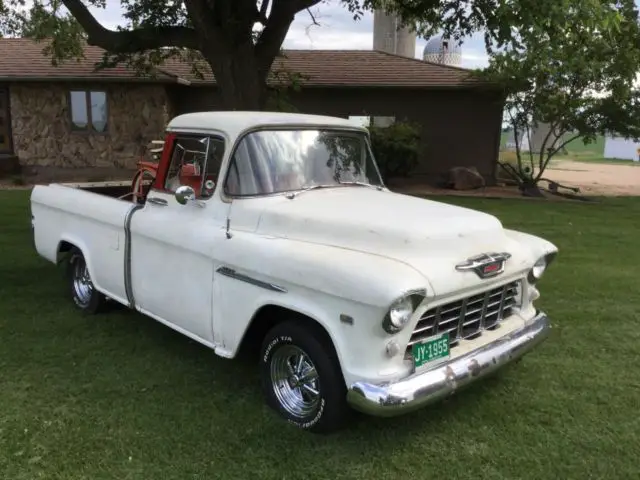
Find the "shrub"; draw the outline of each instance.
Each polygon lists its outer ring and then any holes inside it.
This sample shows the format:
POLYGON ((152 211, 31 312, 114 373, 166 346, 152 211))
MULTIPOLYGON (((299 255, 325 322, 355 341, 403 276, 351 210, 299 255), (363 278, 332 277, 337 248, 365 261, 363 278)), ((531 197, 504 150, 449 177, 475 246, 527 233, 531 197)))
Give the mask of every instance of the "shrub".
POLYGON ((385 181, 394 177, 407 177, 418 163, 420 144, 420 127, 409 122, 395 122, 387 127, 379 127, 373 126, 369 127, 371 139, 372 149, 382 176, 385 181))

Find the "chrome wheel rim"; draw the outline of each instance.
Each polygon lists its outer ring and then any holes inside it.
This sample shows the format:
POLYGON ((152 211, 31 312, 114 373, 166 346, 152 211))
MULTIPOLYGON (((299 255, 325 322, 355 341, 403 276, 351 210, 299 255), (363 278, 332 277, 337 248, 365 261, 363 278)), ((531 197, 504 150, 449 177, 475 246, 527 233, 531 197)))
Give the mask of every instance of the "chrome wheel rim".
POLYGON ((81 257, 75 257, 73 264, 73 284, 75 296, 82 305, 85 305, 89 303, 93 290, 93 286, 86 263, 81 257))
POLYGON ((299 418, 304 418, 316 410, 320 402, 320 383, 315 366, 307 354, 297 346, 287 345, 279 348, 272 356, 270 369, 272 386, 275 394, 281 406, 290 414, 299 418))

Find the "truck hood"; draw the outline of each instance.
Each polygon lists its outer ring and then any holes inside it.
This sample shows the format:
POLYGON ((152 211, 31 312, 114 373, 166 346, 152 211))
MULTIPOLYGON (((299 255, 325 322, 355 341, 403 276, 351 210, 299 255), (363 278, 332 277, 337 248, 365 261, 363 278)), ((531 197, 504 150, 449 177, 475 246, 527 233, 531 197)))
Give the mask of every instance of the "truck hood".
POLYGON ((523 271, 532 263, 531 252, 505 232, 500 221, 492 215, 461 207, 401 194, 364 187, 341 187, 303 192, 291 199, 281 198, 276 202, 270 203, 262 213, 257 231, 261 235, 283 238, 358 251, 393 259, 404 263, 423 274, 436 294, 445 294, 454 289, 477 287, 479 282, 494 282, 499 280, 480 280, 473 272, 458 272, 454 266, 472 256, 488 252, 507 252, 511 254, 501 278, 523 271))

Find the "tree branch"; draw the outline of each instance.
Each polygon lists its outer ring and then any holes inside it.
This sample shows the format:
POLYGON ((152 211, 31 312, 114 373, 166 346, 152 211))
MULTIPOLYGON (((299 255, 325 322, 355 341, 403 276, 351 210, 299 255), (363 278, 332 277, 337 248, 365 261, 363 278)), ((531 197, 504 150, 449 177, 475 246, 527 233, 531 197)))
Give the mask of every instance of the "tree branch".
POLYGON ((125 31, 113 31, 102 26, 95 18, 81 0, 62 0, 64 5, 87 33, 87 43, 104 49, 112 53, 132 53, 155 49, 162 47, 173 47, 198 49, 197 33, 191 28, 179 26, 168 26, 146 27, 125 31))
POLYGON ((508 113, 511 119, 511 124, 513 128, 514 136, 514 140, 516 152, 516 158, 518 165, 518 173, 521 174, 522 172, 522 166, 521 151, 518 138, 519 132, 516 119, 514 118, 513 114, 509 108, 508 113))
MULTIPOLYGON (((533 175, 534 165, 533 158, 534 152, 532 151, 531 130, 529 123, 529 115, 526 115, 526 122, 524 125, 525 130, 528 144, 528 150, 529 160, 531 167, 531 178, 533 175)), ((533 122, 533 117, 532 120, 533 122)))
MULTIPOLYGON (((288 0, 274 0, 269 18, 255 46, 255 54, 258 66, 259 75, 264 78, 268 75, 274 60, 278 53, 293 21, 298 7, 297 2, 291 2, 288 0)), ((314 0, 315 4, 321 0, 314 0)))
POLYGON ((317 22, 317 21, 314 15, 311 11, 310 8, 308 8, 306 9, 311 18, 312 22, 312 25, 319 26, 321 25, 317 22))
POLYGON ((258 12, 258 20, 262 25, 266 25, 266 24, 268 20, 267 16, 267 12, 270 2, 270 0, 262 0, 262 2, 260 8, 258 12))
POLYGON ((258 67, 259 74, 262 78, 266 78, 272 66, 274 59, 278 54, 296 14, 303 10, 308 9, 324 0, 273 0, 270 14, 268 20, 263 29, 255 46, 255 55, 258 67))
POLYGON ((205 2, 194 0, 185 0, 184 2, 187 12, 187 16, 195 28, 194 34, 197 38, 198 47, 205 56, 209 56, 210 52, 216 48, 222 41, 220 29, 216 26, 214 18, 211 11, 205 2), (211 28, 206 28, 208 24, 211 28))
MULTIPOLYGON (((549 131, 545 136, 543 141, 541 147, 539 154, 539 168, 542 169, 544 154, 546 150, 547 143, 551 134, 555 132, 556 124, 550 121, 549 127, 549 131)), ((553 148, 553 146, 557 140, 557 137, 556 139, 550 148, 553 148)))
MULTIPOLYGON (((564 142, 549 154, 544 164, 544 168, 541 168, 537 175, 535 179, 536 184, 540 179, 549 162, 551 158, 555 155, 564 147, 581 136, 579 134, 572 137, 568 140, 564 142)), ((563 132, 562 135, 563 136, 568 132, 563 132)))
POLYGON ((292 6, 296 13, 303 10, 308 9, 317 4, 325 0, 298 0, 296 1, 292 1, 292 6))
POLYGON ((581 137, 578 133, 577 135, 574 136, 569 138, 570 139, 564 142, 551 152, 552 153, 548 156, 547 161, 556 154, 563 148, 570 143, 575 140, 581 137))

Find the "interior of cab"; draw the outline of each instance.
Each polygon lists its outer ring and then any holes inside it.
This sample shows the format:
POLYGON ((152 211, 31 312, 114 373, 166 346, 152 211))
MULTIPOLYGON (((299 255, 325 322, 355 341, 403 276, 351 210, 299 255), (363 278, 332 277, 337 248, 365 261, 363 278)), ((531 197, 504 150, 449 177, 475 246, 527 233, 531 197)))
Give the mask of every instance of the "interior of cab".
POLYGON ((213 193, 219 175, 224 148, 224 141, 216 137, 202 136, 178 136, 174 141, 171 158, 164 185, 166 191, 175 192, 179 186, 186 185, 193 188, 197 198, 209 198, 213 193))

